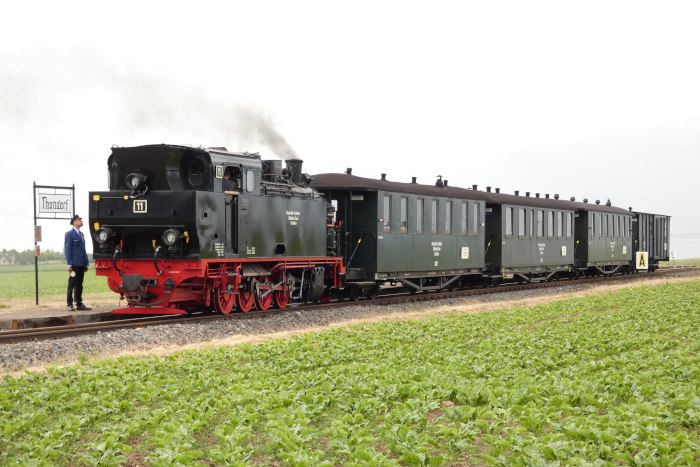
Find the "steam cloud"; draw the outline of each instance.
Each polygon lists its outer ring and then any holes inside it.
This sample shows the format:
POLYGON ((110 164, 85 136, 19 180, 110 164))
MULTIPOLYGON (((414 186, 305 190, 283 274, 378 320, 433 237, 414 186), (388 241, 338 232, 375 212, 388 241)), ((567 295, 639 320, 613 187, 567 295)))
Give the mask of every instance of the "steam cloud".
MULTIPOLYGON (((0 119, 17 125, 40 108, 50 115, 58 116, 63 109, 72 107, 74 95, 82 90, 75 83, 83 83, 82 88, 106 97, 90 104, 101 108, 87 108, 85 114, 96 114, 100 111, 107 111, 117 116, 116 121, 122 128, 117 133, 133 138, 133 134, 144 135, 149 138, 160 138, 168 134, 168 141, 146 141, 152 143, 191 144, 209 146, 225 146, 232 151, 267 152, 264 156, 286 159, 298 159, 297 153, 279 130, 273 115, 259 107, 232 102, 224 96, 211 96, 195 85, 179 86, 167 77, 146 76, 136 70, 126 70, 116 67, 91 53, 83 53, 60 62, 55 57, 47 57, 42 63, 42 67, 60 69, 60 73, 42 73, 40 69, 30 70, 21 75, 11 73, 12 66, 0 71, 0 102, 3 110, 0 119), (43 95, 67 96, 65 102, 60 98, 54 102, 55 109, 47 109, 43 95), (183 135, 191 140, 182 142, 183 135), (42 77, 47 74, 51 79, 42 77)), ((104 144, 123 144, 123 141, 110 141, 104 144)))

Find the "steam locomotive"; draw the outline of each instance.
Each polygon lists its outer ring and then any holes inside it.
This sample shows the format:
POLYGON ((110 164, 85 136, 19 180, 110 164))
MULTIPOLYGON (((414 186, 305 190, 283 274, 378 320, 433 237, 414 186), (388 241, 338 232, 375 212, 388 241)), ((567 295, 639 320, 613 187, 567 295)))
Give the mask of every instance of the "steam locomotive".
POLYGON ((234 310, 285 308, 289 303, 363 296, 371 298, 383 291, 400 289, 415 292, 435 291, 508 280, 533 281, 653 270, 668 257, 669 217, 626 210, 606 204, 560 200, 558 195, 503 194, 499 191, 458 188, 439 178, 435 184, 402 183, 358 177, 351 172, 310 176, 302 172, 302 160, 262 160, 260 155, 213 148, 166 145, 152 145, 126 148, 114 147, 108 159, 109 191, 90 193, 90 230, 93 238, 96 275, 105 276, 111 289, 126 299, 127 306, 112 312, 126 314, 182 314, 202 309, 227 314, 234 310))

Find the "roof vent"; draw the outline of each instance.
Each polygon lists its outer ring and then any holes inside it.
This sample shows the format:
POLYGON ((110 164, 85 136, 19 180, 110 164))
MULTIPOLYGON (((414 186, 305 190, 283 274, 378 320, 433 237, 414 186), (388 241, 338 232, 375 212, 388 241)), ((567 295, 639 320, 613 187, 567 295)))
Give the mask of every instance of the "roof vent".
POLYGON ((491 188, 492 187, 488 186, 486 187, 486 191, 490 193, 491 192, 491 188))
POLYGON ((436 187, 443 187, 444 185, 442 178, 442 175, 438 175, 438 179, 435 184, 436 187))
POLYGON ((540 197, 540 193, 537 193, 535 194, 537 199, 538 198, 540 197))
POLYGON ((584 198, 583 201, 583 203, 588 203, 588 199, 586 198, 584 198))
POLYGON ((628 207, 628 210, 631 212, 633 208, 632 207, 628 207))
POLYGON ((596 200, 595 203, 597 205, 601 204, 600 203, 600 200, 596 200))
POLYGON ((571 201, 573 202, 577 199, 575 197, 571 197, 570 200, 571 201))
POLYGON ((549 199, 550 195, 549 194, 545 194, 545 198, 548 199, 549 199))
POLYGON ((417 177, 413 176, 415 177, 412 177, 412 183, 415 184, 417 183, 417 177))
POLYGON ((472 189, 475 190, 477 190, 478 185, 474 184, 473 186, 472 184, 472 189))
POLYGON ((514 192, 515 196, 519 196, 519 190, 515 190, 514 192))
POLYGON ((526 192, 526 197, 530 197, 530 192, 526 192))
POLYGON ((496 189, 495 187, 495 192, 498 193, 500 193, 500 189, 498 186, 496 189))
POLYGON ((554 199, 558 199, 557 200, 559 199, 559 194, 554 194, 554 199))
POLYGON ((386 173, 382 173, 381 176, 381 180, 386 180, 386 173))
POLYGON ((447 187, 448 185, 448 180, 444 180, 444 186, 447 187))
POLYGON ((606 206, 611 206, 611 202, 609 198, 606 203, 606 206))
POLYGON ((346 174, 351 175, 352 173, 352 168, 347 168, 346 170, 346 174))

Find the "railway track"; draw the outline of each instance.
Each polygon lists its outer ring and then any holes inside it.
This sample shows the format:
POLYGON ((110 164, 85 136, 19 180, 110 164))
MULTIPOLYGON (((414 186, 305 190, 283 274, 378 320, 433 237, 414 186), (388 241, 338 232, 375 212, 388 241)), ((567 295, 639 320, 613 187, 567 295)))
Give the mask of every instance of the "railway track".
POLYGON ((252 311, 247 313, 235 313, 227 315, 211 314, 174 315, 118 319, 99 322, 50 326, 0 331, 0 345, 20 342, 52 339, 124 329, 152 326, 171 325, 175 323, 184 323, 234 319, 260 319, 275 314, 316 310, 332 307, 353 306, 365 302, 372 305, 383 305, 499 293, 522 290, 556 287, 571 283, 587 284, 630 281, 674 275, 696 274, 700 269, 696 267, 684 267, 680 268, 662 268, 652 274, 617 275, 575 280, 566 280, 520 284, 506 284, 495 287, 472 288, 463 290, 410 294, 381 295, 373 300, 362 299, 355 301, 337 301, 287 307, 283 310, 252 311))

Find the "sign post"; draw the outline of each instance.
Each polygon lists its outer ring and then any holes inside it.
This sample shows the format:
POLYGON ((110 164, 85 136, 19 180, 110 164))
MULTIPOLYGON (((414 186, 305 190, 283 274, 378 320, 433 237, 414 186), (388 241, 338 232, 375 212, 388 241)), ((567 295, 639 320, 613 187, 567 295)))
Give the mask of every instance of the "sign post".
POLYGON ((34 232, 35 254, 35 289, 36 305, 40 304, 39 303, 38 272, 38 258, 40 254, 40 248, 38 244, 42 239, 41 226, 37 225, 37 219, 72 219, 75 212, 75 184, 71 187, 37 185, 35 181, 33 184, 34 206, 34 232))

